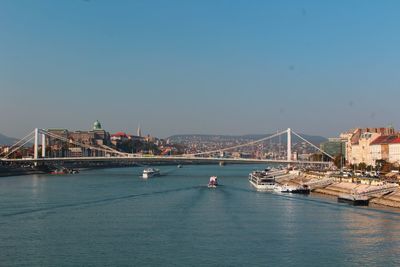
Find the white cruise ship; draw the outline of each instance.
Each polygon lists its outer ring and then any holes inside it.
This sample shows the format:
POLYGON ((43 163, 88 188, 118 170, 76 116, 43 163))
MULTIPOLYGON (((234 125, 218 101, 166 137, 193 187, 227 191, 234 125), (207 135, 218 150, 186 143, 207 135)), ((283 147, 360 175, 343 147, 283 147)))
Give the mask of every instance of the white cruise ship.
POLYGON ((276 178, 279 178, 288 175, 288 171, 286 170, 266 170, 262 171, 254 171, 249 174, 249 180, 252 185, 253 186, 259 191, 271 191, 276 190, 276 178))
POLYGON ((141 176, 145 179, 155 176, 159 176, 160 175, 160 171, 158 169, 152 168, 148 168, 143 170, 143 175, 141 176))

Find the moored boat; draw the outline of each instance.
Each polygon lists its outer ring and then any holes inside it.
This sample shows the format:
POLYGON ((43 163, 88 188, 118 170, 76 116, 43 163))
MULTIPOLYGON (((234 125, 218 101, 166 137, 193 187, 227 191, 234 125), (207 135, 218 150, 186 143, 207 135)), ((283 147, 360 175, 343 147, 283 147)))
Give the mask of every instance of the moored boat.
POLYGON ((253 187, 254 186, 258 191, 272 191, 276 189, 276 180, 277 178, 281 178, 288 175, 288 171, 286 170, 276 170, 266 169, 262 171, 254 171, 249 174, 249 181, 253 187))
POLYGON ((284 193, 303 194, 310 194, 310 188, 306 185, 290 185, 286 184, 281 186, 276 186, 276 191, 284 193))
POLYGON ((345 203, 350 204, 356 206, 368 206, 369 204, 369 200, 368 196, 357 195, 351 194, 342 194, 338 196, 337 201, 340 203, 345 203))
POLYGON ((71 169, 70 172, 72 174, 78 174, 79 172, 79 170, 77 169, 71 169))
POLYGON ((66 169, 57 169, 53 171, 49 174, 57 175, 60 175, 67 174, 67 173, 66 169))
POLYGON ((57 175, 71 174, 75 174, 79 173, 79 170, 77 169, 70 169, 63 167, 56 169, 50 172, 50 174, 57 175))

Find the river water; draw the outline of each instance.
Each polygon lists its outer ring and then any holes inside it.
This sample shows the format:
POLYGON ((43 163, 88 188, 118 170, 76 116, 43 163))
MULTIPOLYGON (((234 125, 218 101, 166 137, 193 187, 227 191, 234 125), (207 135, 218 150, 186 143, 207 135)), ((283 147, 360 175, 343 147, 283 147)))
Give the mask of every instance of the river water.
POLYGON ((143 180, 139 176, 143 169, 139 167, 83 171, 79 174, 62 176, 38 175, 0 178, 0 266, 400 266, 400 211, 376 207, 354 207, 344 204, 338 204, 335 199, 315 195, 305 196, 254 192, 247 179, 248 172, 260 166, 250 165, 229 165, 222 167, 214 165, 184 166, 180 170, 174 166, 159 166, 164 176, 143 180), (218 175, 221 186, 216 189, 208 189, 206 185, 210 175, 218 175))

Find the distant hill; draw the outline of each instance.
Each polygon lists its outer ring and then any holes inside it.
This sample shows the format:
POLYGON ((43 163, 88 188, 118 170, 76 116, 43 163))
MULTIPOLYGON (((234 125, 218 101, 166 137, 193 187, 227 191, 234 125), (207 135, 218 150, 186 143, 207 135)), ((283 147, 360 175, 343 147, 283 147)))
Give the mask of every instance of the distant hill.
POLYGON ((15 144, 18 140, 18 139, 6 136, 0 133, 0 145, 11 145, 15 144))
MULTIPOLYGON (((178 142, 176 143, 183 142, 192 140, 201 141, 227 141, 231 140, 252 141, 261 139, 273 135, 271 134, 259 134, 237 135, 218 135, 196 134, 183 134, 181 135, 174 135, 167 138, 172 142, 178 142)), ((319 146, 319 144, 328 140, 327 138, 321 136, 317 136, 304 134, 300 134, 301 136, 315 145, 319 146)), ((292 142, 295 143, 301 140, 297 137, 292 134, 292 142)), ((286 145, 286 136, 282 134, 281 139, 281 143, 286 145)), ((278 140, 278 137, 272 139, 274 140, 278 140)))

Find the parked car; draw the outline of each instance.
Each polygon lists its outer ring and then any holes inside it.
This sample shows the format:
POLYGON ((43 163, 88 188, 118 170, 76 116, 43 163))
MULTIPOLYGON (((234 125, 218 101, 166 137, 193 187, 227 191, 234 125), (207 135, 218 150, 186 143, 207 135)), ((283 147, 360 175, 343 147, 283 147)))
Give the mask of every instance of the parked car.
POLYGON ((364 175, 363 174, 361 171, 355 171, 354 174, 356 177, 360 177, 364 175))
POLYGON ((346 177, 351 177, 352 176, 351 172, 350 172, 345 171, 341 173, 341 176, 346 177))

